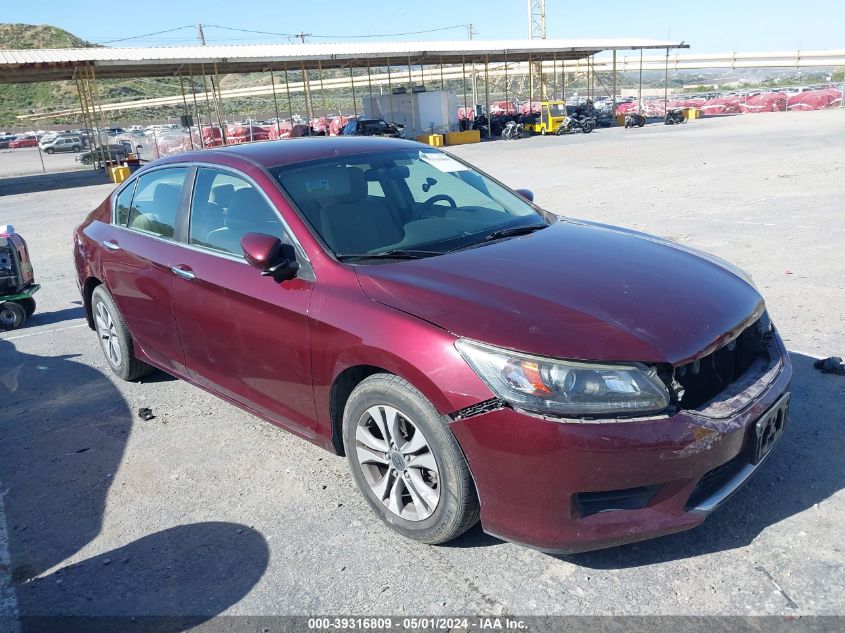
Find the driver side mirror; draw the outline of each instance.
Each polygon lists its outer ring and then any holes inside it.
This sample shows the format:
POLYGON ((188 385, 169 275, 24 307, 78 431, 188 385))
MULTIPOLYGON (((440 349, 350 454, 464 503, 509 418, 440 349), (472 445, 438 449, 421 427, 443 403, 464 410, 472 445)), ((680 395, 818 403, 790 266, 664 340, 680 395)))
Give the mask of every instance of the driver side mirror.
POLYGON ((520 188, 522 189, 516 189, 515 192, 522 197, 532 203, 534 199, 534 195, 532 191, 528 189, 520 188))
POLYGON ((240 243, 247 263, 260 271, 263 276, 272 276, 277 282, 295 278, 300 265, 296 260, 296 252, 292 245, 284 243, 277 237, 259 233, 248 233, 242 237, 240 243))

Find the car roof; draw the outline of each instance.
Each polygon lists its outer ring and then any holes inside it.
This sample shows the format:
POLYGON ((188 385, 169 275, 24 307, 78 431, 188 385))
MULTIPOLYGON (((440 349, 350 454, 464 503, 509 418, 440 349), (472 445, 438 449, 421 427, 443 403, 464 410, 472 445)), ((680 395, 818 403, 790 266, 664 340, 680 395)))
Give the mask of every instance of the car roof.
POLYGON ((176 162, 226 162, 226 157, 238 157, 260 165, 265 168, 269 168, 335 156, 342 156, 370 152, 409 149, 427 148, 429 146, 413 141, 375 137, 343 136, 316 137, 253 142, 177 154, 158 161, 157 164, 176 162))

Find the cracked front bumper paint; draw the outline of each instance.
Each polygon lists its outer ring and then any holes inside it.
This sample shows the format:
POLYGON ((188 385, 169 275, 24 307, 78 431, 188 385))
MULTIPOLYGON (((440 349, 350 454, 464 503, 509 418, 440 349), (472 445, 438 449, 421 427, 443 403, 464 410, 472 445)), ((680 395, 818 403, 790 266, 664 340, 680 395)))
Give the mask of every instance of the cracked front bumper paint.
POLYGON ((688 507, 688 500, 705 474, 732 460, 742 461, 751 444, 755 422, 787 392, 792 373, 788 355, 778 341, 781 352, 780 368, 762 389, 760 384, 748 388, 754 395, 737 413, 717 419, 685 410, 673 416, 641 421, 586 424, 551 421, 504 408, 451 423, 451 429, 463 448, 474 477, 481 504, 481 519, 484 530, 492 535, 547 551, 570 553, 610 547, 686 530, 698 525, 750 477, 760 464, 739 469, 741 476, 728 477, 710 504, 688 507), (646 505, 638 509, 608 510, 585 515, 577 501, 579 494, 634 489, 642 487, 657 489, 646 505))

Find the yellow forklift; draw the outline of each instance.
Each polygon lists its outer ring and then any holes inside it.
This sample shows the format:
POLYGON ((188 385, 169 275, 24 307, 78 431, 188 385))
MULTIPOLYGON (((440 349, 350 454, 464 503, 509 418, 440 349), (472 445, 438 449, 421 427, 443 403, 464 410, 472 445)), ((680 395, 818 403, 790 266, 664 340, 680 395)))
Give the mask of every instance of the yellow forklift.
POLYGON ((567 109, 564 101, 542 101, 540 104, 540 111, 539 115, 533 114, 533 122, 524 122, 523 127, 524 131, 534 134, 556 134, 567 117, 567 109))

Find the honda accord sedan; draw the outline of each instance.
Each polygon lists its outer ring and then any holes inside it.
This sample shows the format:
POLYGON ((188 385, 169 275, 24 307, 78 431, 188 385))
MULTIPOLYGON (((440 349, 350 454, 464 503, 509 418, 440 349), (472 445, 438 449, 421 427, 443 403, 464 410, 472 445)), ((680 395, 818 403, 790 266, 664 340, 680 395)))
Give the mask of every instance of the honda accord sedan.
POLYGON ((120 185, 74 232, 75 263, 87 317, 111 369, 123 380, 137 380, 157 367, 347 459, 353 479, 375 514, 398 533, 429 544, 449 542, 479 521, 489 534, 549 551, 578 552, 659 536, 697 526, 758 469, 786 428, 791 362, 749 275, 720 259, 660 238, 612 226, 555 215, 534 204, 530 190, 512 190, 468 164, 434 148, 405 140, 346 137, 247 144, 172 156, 151 164, 120 185))

